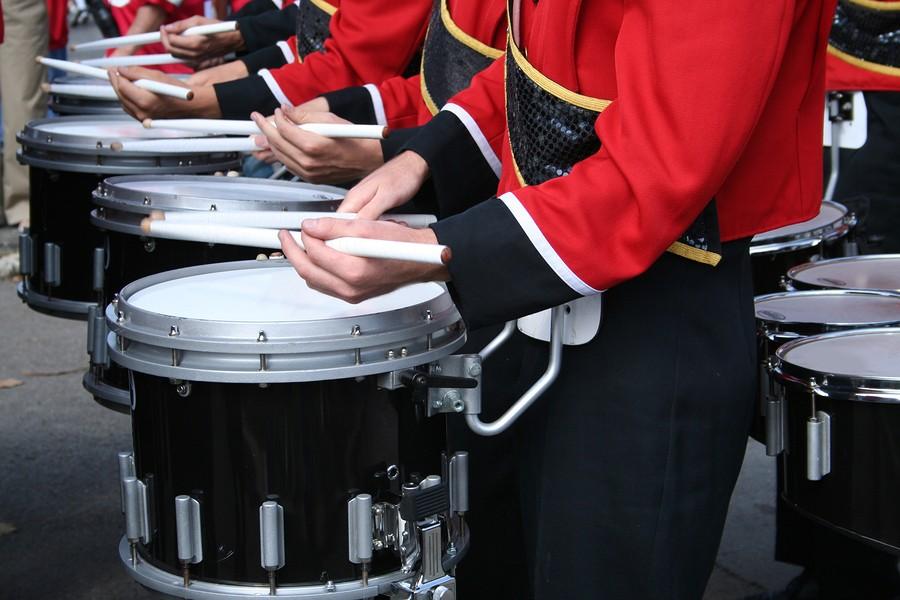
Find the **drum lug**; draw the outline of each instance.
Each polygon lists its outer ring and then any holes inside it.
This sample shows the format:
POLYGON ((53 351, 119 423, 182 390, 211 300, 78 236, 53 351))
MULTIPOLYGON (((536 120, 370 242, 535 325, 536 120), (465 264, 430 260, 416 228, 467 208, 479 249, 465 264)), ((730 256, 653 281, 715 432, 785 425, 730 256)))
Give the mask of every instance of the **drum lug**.
POLYGON ((132 561, 133 566, 137 564, 137 556, 136 547, 138 543, 148 544, 151 539, 148 504, 148 489, 145 483, 132 475, 123 479, 125 504, 126 537, 131 545, 132 561))
POLYGON ((188 587, 190 583, 189 564, 199 564, 203 559, 202 542, 202 536, 199 501, 187 495, 180 495, 175 498, 175 512, 177 551, 178 559, 182 563, 184 587, 188 587))
POLYGON ((765 418, 765 425, 766 435, 765 439, 766 451, 767 456, 776 456, 784 450, 784 403, 779 399, 770 397, 766 403, 765 418))
POLYGON ((60 258, 61 250, 59 246, 51 242, 44 243, 44 275, 43 273, 44 282, 51 286, 59 286, 61 282, 61 275, 60 258))
POLYGON ((28 232, 21 232, 19 235, 19 259, 20 265, 19 270, 20 274, 25 276, 32 275, 34 271, 34 242, 28 232))
POLYGON ((449 461, 448 470, 450 501, 450 510, 452 514, 463 515, 467 512, 469 507, 468 488, 468 463, 469 457, 466 451, 455 452, 449 461))
POLYGON ((373 521, 372 498, 371 494, 360 494, 349 500, 347 505, 348 521, 348 546, 349 562, 362 566, 362 586, 368 586, 368 573, 374 547, 373 540, 374 526, 373 521))
POLYGON ((106 252, 104 248, 95 248, 93 254, 93 262, 92 266, 93 278, 93 291, 102 292, 104 286, 104 282, 106 263, 106 252))
POLYGON ((106 318, 100 306, 90 306, 88 313, 88 352, 91 358, 90 361, 92 365, 107 367, 110 365, 109 361, 107 341, 108 328, 106 318))
POLYGON ((831 471, 831 453, 830 444, 831 440, 830 429, 830 415, 824 411, 818 410, 814 417, 810 417, 807 422, 807 479, 814 481, 820 480, 831 471))
POLYGON ((266 501, 259 507, 261 567, 269 573, 269 579, 270 595, 276 595, 277 588, 275 576, 276 571, 282 568, 285 563, 284 532, 284 508, 275 501, 266 501))
POLYGON ((120 482, 121 510, 123 515, 126 509, 125 498, 125 479, 136 477, 134 457, 132 452, 119 452, 117 456, 120 482))

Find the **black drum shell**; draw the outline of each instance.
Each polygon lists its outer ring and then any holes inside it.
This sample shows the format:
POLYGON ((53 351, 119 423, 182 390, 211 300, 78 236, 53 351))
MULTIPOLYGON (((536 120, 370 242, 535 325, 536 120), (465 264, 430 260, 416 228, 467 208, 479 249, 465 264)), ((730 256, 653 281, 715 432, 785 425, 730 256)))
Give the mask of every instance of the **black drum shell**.
POLYGON ((843 246, 840 240, 825 241, 817 247, 771 253, 761 253, 752 255, 751 260, 755 295, 761 295, 784 291, 782 283, 789 269, 802 264, 824 259, 844 257, 843 246))
MULTIPOLYGON (((275 500, 284 507, 286 564, 278 573, 279 584, 314 584, 359 579, 359 569, 348 560, 347 525, 347 501, 357 493, 371 493, 374 501, 396 502, 403 480, 440 472, 441 453, 444 448, 443 418, 426 418, 421 400, 408 390, 379 390, 374 377, 293 384, 260 385, 192 382, 188 397, 180 397, 173 382, 159 377, 133 372, 133 438, 137 476, 150 483, 151 543, 138 545, 141 556, 158 567, 180 575, 175 536, 174 498, 186 493, 200 500, 204 561, 190 568, 195 579, 225 583, 266 584, 267 572, 260 567, 259 507, 265 500, 275 500), (387 475, 389 465, 398 466, 401 475, 390 481, 387 475)), ((401 564, 391 550, 375 551, 371 571, 374 576, 398 570, 401 564)))
POLYGON ((810 391, 804 386, 793 382, 784 383, 783 378, 786 421, 786 449, 782 456, 784 478, 783 499, 802 514, 857 539, 895 554, 900 554, 900 513, 897 509, 897 499, 900 492, 900 439, 900 403, 880 403, 816 396, 815 410, 827 412, 831 418, 831 472, 817 482, 806 479, 806 423, 812 412, 810 391))

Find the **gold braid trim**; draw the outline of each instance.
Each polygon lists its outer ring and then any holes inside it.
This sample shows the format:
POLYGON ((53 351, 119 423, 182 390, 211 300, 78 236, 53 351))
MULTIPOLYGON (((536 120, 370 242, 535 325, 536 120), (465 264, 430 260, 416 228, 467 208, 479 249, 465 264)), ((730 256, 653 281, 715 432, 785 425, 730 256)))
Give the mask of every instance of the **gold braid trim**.
POLYGON ((324 12, 331 16, 333 16, 338 9, 324 0, 309 0, 311 3, 324 12))
POLYGON ((432 116, 436 115, 439 111, 439 109, 428 91, 425 79, 424 66, 425 54, 424 47, 423 49, 420 70, 420 92, 423 100, 432 116))
POLYGON ((843 0, 847 4, 851 4, 879 11, 895 11, 900 10, 900 1, 888 1, 884 2, 873 0, 843 0))
POLYGON ((827 48, 828 53, 843 61, 861 69, 885 75, 891 76, 900 77, 900 68, 883 65, 861 59, 846 53, 830 45, 827 48))
POLYGON ((700 249, 676 240, 667 249, 667 251, 693 261, 712 266, 715 266, 721 261, 722 255, 709 251, 700 249))
POLYGON ((441 20, 448 31, 455 39, 469 48, 489 58, 494 59, 498 58, 503 55, 504 51, 492 47, 484 43, 462 30, 453 20, 449 12, 447 5, 447 0, 441 0, 440 9, 441 20))

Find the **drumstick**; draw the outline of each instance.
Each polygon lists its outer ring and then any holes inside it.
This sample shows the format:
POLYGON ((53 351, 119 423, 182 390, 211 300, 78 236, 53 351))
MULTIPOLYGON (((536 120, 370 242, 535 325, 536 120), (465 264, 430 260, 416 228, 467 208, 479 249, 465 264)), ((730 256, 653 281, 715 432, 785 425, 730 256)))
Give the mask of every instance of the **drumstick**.
POLYGON ((79 61, 79 64, 98 67, 139 66, 155 65, 176 64, 187 62, 170 54, 160 53, 162 54, 156 54, 125 56, 108 57, 93 59, 79 61))
MULTIPOLYGON (((261 131, 254 121, 211 119, 145 119, 142 124, 147 128, 164 128, 203 132, 213 134, 238 135, 252 135, 261 134, 261 131)), ((361 125, 345 123, 309 123, 297 125, 302 129, 325 137, 334 138, 383 139, 387 136, 388 128, 378 125, 361 125)))
MULTIPOLYGON (((144 45, 162 41, 160 31, 146 33, 106 38, 94 41, 77 44, 70 47, 71 50, 102 49, 115 48, 125 46, 144 45)), ((235 31, 237 24, 235 20, 226 22, 216 23, 191 27, 179 34, 184 36, 197 35, 211 35, 235 31)))
POLYGON ((85 84, 49 84, 45 83, 40 86, 47 93, 108 100, 119 100, 112 86, 85 84))
MULTIPOLYGON (((109 72, 103 69, 69 61, 37 57, 37 62, 49 67, 100 79, 109 80, 109 72)), ((161 95, 165 95, 191 101, 194 93, 188 88, 147 79, 139 79, 132 82, 136 86, 161 95)))
MULTIPOLYGON (((357 213, 316 212, 312 211, 230 211, 152 211, 149 217, 152 221, 166 221, 167 223, 209 225, 236 225, 255 228, 299 229, 302 221, 306 219, 327 218, 350 220, 357 218, 357 213)), ((379 220, 404 222, 411 228, 424 228, 436 221, 436 216, 425 214, 385 214, 379 220)))
POLYGON ((192 138, 141 140, 126 140, 110 144, 110 148, 115 151, 143 152, 161 154, 198 153, 232 152, 249 153, 261 149, 250 136, 246 138, 192 138))
MULTIPOLYGON (((254 228, 220 225, 212 226, 170 222, 146 218, 141 221, 141 229, 146 234, 161 238, 272 249, 281 249, 281 244, 278 238, 279 229, 254 228)), ((448 264, 451 256, 450 248, 442 245, 351 237, 342 237, 326 241, 327 246, 342 253, 361 257, 407 261, 438 265, 448 264)), ((299 232, 290 231, 290 234, 300 247, 305 248, 299 232)))

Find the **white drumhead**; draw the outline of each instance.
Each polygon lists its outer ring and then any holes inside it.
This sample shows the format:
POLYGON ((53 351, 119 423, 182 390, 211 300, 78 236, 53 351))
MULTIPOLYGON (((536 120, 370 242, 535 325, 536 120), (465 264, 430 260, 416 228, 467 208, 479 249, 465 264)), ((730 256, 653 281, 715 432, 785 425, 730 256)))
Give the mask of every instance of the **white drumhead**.
POLYGON ((819 338, 810 338, 780 354, 783 361, 811 371, 827 374, 884 379, 900 379, 900 330, 890 329, 878 331, 854 332, 837 335, 830 335, 819 338))
POLYGON ((843 259, 813 263, 791 270, 790 275, 792 279, 806 284, 831 288, 873 290, 900 291, 900 255, 884 255, 843 259))
POLYGON ((900 297, 882 294, 851 293, 840 291, 802 292, 772 295, 758 298, 755 303, 756 318, 776 322, 861 326, 900 323, 900 297))
POLYGON ((198 178, 133 179, 128 181, 118 180, 113 183, 116 188, 152 195, 172 195, 197 197, 224 200, 295 201, 307 199, 330 200, 339 200, 343 198, 344 193, 336 193, 335 188, 326 186, 315 186, 307 184, 281 185, 263 179, 214 177, 198 178))
POLYGON ((836 203, 823 203, 817 216, 807 221, 790 225, 758 234, 753 239, 753 243, 759 243, 781 238, 797 236, 806 232, 810 232, 824 228, 836 223, 843 219, 846 214, 846 208, 836 203))
POLYGON ((146 129, 139 121, 124 119, 119 120, 103 119, 92 120, 81 117, 77 121, 62 118, 35 125, 34 128, 42 133, 88 137, 101 140, 144 139, 168 139, 202 137, 208 137, 205 133, 159 128, 161 129, 146 129))
POLYGON ((135 292, 129 301, 133 306, 146 311, 173 317, 200 320, 261 323, 318 321, 376 314, 407 307, 434 299, 444 293, 444 287, 436 283, 414 284, 354 305, 310 289, 294 270, 289 268, 267 269, 241 269, 208 273, 166 281, 135 292))

